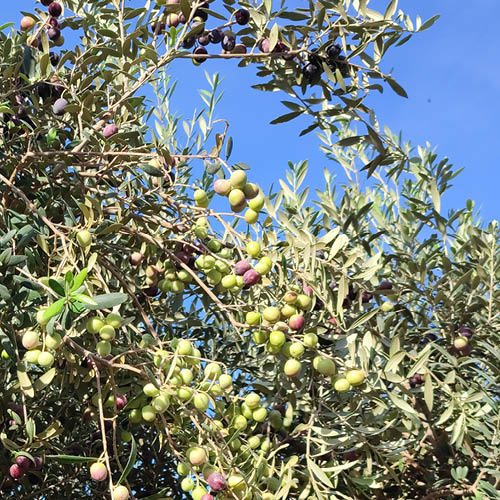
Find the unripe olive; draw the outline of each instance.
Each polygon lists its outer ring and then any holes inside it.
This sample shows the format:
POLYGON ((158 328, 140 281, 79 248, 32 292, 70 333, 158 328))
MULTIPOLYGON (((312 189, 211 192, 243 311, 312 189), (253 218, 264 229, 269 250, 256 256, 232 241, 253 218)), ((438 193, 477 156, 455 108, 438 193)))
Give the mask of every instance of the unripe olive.
POLYGON ((270 323, 275 323, 279 320, 280 316, 280 312, 278 308, 273 306, 269 306, 264 309, 263 314, 263 318, 270 323))
POLYGON ((290 346, 289 350, 290 356, 294 357, 292 358, 297 358, 301 357, 304 352, 304 346, 299 342, 293 342, 290 346))
POLYGON ((179 355, 191 355, 193 349, 190 341, 185 339, 180 339, 177 345, 177 351, 179 355))
POLYGON ((268 339, 268 335, 266 331, 262 330, 256 330, 252 335, 253 339, 256 344, 261 345, 266 343, 268 339))
POLYGON ((156 412, 154 407, 150 405, 145 405, 141 410, 141 415, 143 420, 147 422, 151 422, 155 420, 156 416, 156 412))
POLYGON ((256 258, 260 255, 261 249, 261 247, 259 243, 255 241, 251 241, 247 243, 246 248, 247 253, 252 257, 256 258))
POLYGON ((333 386, 336 391, 341 392, 346 392, 351 388, 350 384, 348 380, 344 378, 339 378, 334 382, 333 386))
POLYGON ((356 369, 354 370, 350 370, 346 373, 345 377, 352 387, 353 386, 357 386, 363 384, 365 380, 365 376, 363 372, 360 370, 356 369))
POLYGON ((177 392, 177 396, 180 400, 184 402, 190 400, 193 394, 193 390, 191 388, 185 387, 180 387, 177 392))
POLYGON ((111 354, 112 347, 110 343, 110 342, 104 340, 97 343, 96 348, 97 353, 102 357, 105 357, 111 354))
POLYGON ((239 189, 243 189, 247 182, 247 178, 246 173, 242 170, 237 170, 233 172, 232 171, 229 181, 232 187, 235 188, 239 189))
POLYGON ((269 343, 274 346, 280 347, 284 345, 286 341, 286 337, 284 333, 279 330, 275 330, 270 333, 269 338, 269 343))
POLYGON ((34 349, 39 346, 39 334, 33 331, 28 331, 26 332, 25 332, 22 338, 22 343, 23 347, 29 350, 34 349))
POLYGON ((209 408, 210 401, 207 395, 203 393, 198 393, 194 396, 193 401, 193 403, 196 408, 201 411, 205 411, 209 408))
POLYGON ((250 208, 248 208, 245 213, 244 216, 245 221, 249 224, 253 224, 257 222, 259 215, 259 213, 250 208))
POLYGON ((234 420, 233 423, 233 427, 241 431, 246 429, 248 422, 246 417, 242 415, 237 415, 234 420))
POLYGON ((259 312, 255 311, 250 311, 246 313, 245 320, 247 324, 251 325, 255 325, 259 324, 261 320, 261 316, 259 312))
POLYGON ((49 335, 46 336, 45 341, 45 345, 50 349, 56 349, 61 345, 62 341, 61 335, 59 333, 55 332, 53 334, 49 335))
POLYGON ((331 359, 320 356, 316 356, 313 361, 313 367, 320 373, 326 376, 333 376, 336 372, 336 368, 335 364, 331 359))
POLYGON ((168 395, 166 394, 161 394, 157 396, 152 400, 152 405, 156 411, 160 413, 164 413, 168 408, 170 404, 170 399, 168 395))
POLYGON ((207 208, 209 204, 209 200, 207 195, 205 191, 201 189, 197 189, 199 190, 196 190, 193 196, 195 202, 197 206, 203 208, 207 208))
POLYGON ((305 310, 309 309, 311 307, 312 301, 310 297, 308 295, 304 294, 299 294, 297 297, 296 304, 300 309, 305 310))
POLYGON ((290 359, 288 360, 287 360, 284 366, 284 372, 287 376, 294 377, 299 375, 301 368, 301 364, 298 360, 294 359, 290 359))
POLYGON ((262 407, 260 407, 253 410, 252 415, 253 420, 257 422, 263 422, 267 417, 267 412, 266 408, 262 407))
POLYGON ((99 331, 99 336, 104 340, 105 340, 109 341, 114 339, 116 335, 115 329, 110 325, 106 323, 99 331))
POLYGON ((249 200, 248 203, 249 208, 257 212, 261 211, 263 207, 265 202, 264 198, 262 194, 257 194, 254 198, 249 200))
POLYGON ((260 396, 256 393, 251 393, 246 396, 244 401, 249 408, 253 409, 258 407, 260 403, 260 396))
POLYGON ((44 326, 48 324, 49 320, 49 318, 45 318, 44 314, 46 309, 47 308, 42 308, 37 311, 36 318, 37 323, 41 326, 44 326))
POLYGON ((78 232, 76 236, 79 246, 83 248, 86 248, 91 245, 92 241, 92 234, 87 230, 83 230, 78 232))
POLYGON ((87 331, 92 334, 97 334, 100 330, 105 324, 100 318, 96 317, 92 317, 87 320, 86 327, 87 331))
POLYGON ((232 288, 236 285, 236 276, 233 274, 229 274, 221 278, 221 285, 225 288, 227 289, 232 288))
POLYGON ((394 305, 393 303, 389 301, 384 301, 380 307, 383 312, 389 312, 393 310, 394 309, 394 305))
POLYGON ((189 451, 188 458, 192 465, 197 466, 204 464, 207 460, 207 456, 205 450, 199 447, 194 447, 189 451))
POLYGON ((124 486, 122 485, 118 485, 120 486, 116 486, 113 490, 113 500, 128 500, 129 498, 129 493, 128 489, 124 486))
POLYGON ((236 491, 243 491, 246 487, 245 479, 241 475, 237 474, 233 474, 235 475, 230 475, 227 481, 228 485, 229 488, 236 491))
POLYGON ((48 368, 52 366, 54 362, 54 357, 52 353, 46 351, 39 354, 38 358, 38 362, 39 366, 46 368, 48 368))
POLYGON ((314 347, 317 345, 318 341, 318 337, 316 334, 312 333, 308 333, 304 335, 303 341, 306 346, 310 347, 314 347))
POLYGON ((158 388, 152 383, 147 383, 143 388, 143 390, 144 394, 150 397, 156 397, 159 393, 160 392, 158 388))
POLYGON ((184 492, 188 492, 192 490, 194 487, 194 481, 189 477, 185 477, 181 482, 181 488, 184 492))
POLYGON ((116 329, 120 327, 123 323, 123 319, 122 318, 119 314, 113 313, 109 313, 106 317, 105 322, 106 324, 111 326, 116 329))
POLYGON ((231 387, 232 385, 232 377, 228 374, 221 374, 219 378, 219 383, 222 389, 227 389, 231 387))
POLYGON ((204 371, 205 377, 211 380, 217 380, 219 377, 221 373, 221 368, 219 364, 217 363, 208 363, 205 368, 204 371))
POLYGON ((24 358, 25 361, 32 364, 38 364, 38 360, 41 353, 41 349, 33 349, 26 352, 24 358))
POLYGON ((192 490, 191 495, 193 500, 201 500, 204 496, 208 494, 207 490, 202 486, 198 485, 192 490))
POLYGON ((229 201, 231 206, 238 206, 244 203, 245 203, 245 196, 243 192, 239 189, 234 189, 229 193, 228 198, 229 201))

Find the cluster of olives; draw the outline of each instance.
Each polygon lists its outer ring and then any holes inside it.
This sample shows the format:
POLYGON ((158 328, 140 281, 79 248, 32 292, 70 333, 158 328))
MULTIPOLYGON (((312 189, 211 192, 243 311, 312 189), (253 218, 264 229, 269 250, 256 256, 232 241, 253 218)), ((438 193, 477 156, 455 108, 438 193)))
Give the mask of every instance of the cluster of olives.
MULTIPOLYGON (((101 482, 105 481, 108 476, 108 471, 106 465, 102 462, 94 462, 90 467, 90 473, 91 477, 94 481, 101 482)), ((112 494, 112 500, 129 500, 130 496, 129 490, 123 485, 114 486, 112 494)))
POLYGON ((101 340, 96 343, 96 351, 102 358, 110 355, 112 350, 112 346, 111 342, 116 338, 116 331, 123 325, 123 320, 119 314, 114 313, 110 313, 103 319, 97 316, 89 318, 86 323, 86 329, 88 333, 99 336, 101 340))
MULTIPOLYGON (((232 172, 229 179, 219 179, 214 182, 213 188, 216 194, 228 197, 232 212, 239 213, 246 209, 244 218, 247 223, 252 224, 256 223, 260 212, 264 206, 265 200, 258 185, 248 182, 246 174, 243 170, 237 170, 232 172)), ((209 199, 207 193, 201 189, 197 189, 194 194, 194 198, 196 205, 203 208, 207 208, 209 204, 209 199)))
POLYGON ((15 463, 11 465, 9 469, 9 473, 12 479, 20 480, 24 477, 27 472, 32 471, 38 471, 42 469, 43 465, 43 459, 37 456, 33 457, 23 454, 19 454, 15 459, 15 463))
MULTIPOLYGON (((201 352, 187 339, 176 339, 170 342, 171 351, 159 348, 154 350, 154 364, 159 369, 160 379, 155 383, 149 382, 142 387, 142 396, 129 403, 127 407, 129 411, 128 418, 131 424, 147 423, 152 422, 156 419, 158 414, 164 414, 175 400, 176 407, 188 403, 201 412, 206 411, 210 405, 210 397, 219 397, 230 393, 232 389, 232 377, 228 374, 223 374, 220 365, 214 362, 206 363, 204 367, 201 366, 201 352)), ((140 344, 146 348, 152 347, 156 341, 151 337, 140 344)))
MULTIPOLYGON (((226 439, 227 447, 250 469, 262 465, 263 461, 269 452, 271 443, 269 437, 263 439, 261 434, 255 432, 262 422, 267 421, 274 431, 289 427, 292 423, 293 413, 289 405, 284 416, 277 408, 268 412, 267 408, 261 404, 261 397, 254 391, 245 396, 240 404, 232 403, 228 406, 217 403, 215 407, 215 417, 220 416, 221 420, 216 418, 211 423, 212 427, 226 439)), ((248 482, 245 478, 245 471, 240 469, 226 474, 210 463, 212 456, 209 450, 197 445, 187 449, 185 454, 186 460, 178 464, 177 471, 181 479, 181 489, 185 492, 190 492, 193 500, 213 500, 214 496, 229 489, 232 494, 238 498, 251 498, 248 482)))
POLYGON ((55 358, 53 352, 62 344, 62 338, 60 334, 56 332, 44 336, 43 349, 40 349, 41 345, 39 333, 30 329, 22 335, 22 344, 26 351, 23 360, 29 365, 37 365, 43 368, 50 368, 54 363, 55 358))
POLYGON ((344 77, 348 76, 349 72, 349 66, 346 61, 346 57, 340 54, 342 50, 339 44, 332 43, 326 47, 325 53, 322 55, 315 51, 309 55, 307 63, 303 66, 302 71, 303 76, 306 82, 312 85, 317 84, 323 72, 323 63, 326 63, 334 73, 338 68, 344 77))
MULTIPOLYGON (((298 377, 302 369, 302 362, 298 360, 304 355, 306 348, 314 349, 318 343, 318 336, 312 332, 303 332, 306 325, 305 315, 312 307, 313 303, 311 298, 312 290, 309 286, 304 286, 305 293, 299 293, 300 287, 295 287, 286 292, 282 299, 282 303, 264 308, 262 312, 254 311, 248 311, 245 317, 246 323, 252 327, 256 327, 252 334, 254 342, 259 345, 265 345, 267 352, 274 355, 283 355, 286 359, 283 370, 288 377, 298 377)), ((359 370, 349 370, 345 376, 336 375, 336 366, 334 361, 322 355, 318 355, 312 359, 312 365, 315 370, 324 376, 331 377, 332 387, 339 392, 345 392, 352 386, 356 386, 364 383, 364 374, 359 370)))
MULTIPOLYGON (((58 19, 62 12, 62 7, 59 2, 52 0, 40 0, 43 5, 48 7, 48 12, 49 16, 46 23, 48 25, 47 30, 47 36, 54 46, 62 46, 64 42, 64 38, 61 34, 62 29, 58 19)), ((24 16, 21 20, 20 25, 22 30, 31 30, 36 24, 36 18, 29 16, 24 16)), ((41 42, 38 37, 34 42, 34 46, 39 47, 41 46, 41 42)))
MULTIPOLYGON (((182 42, 183 49, 190 49, 196 45, 193 51, 194 55, 208 55, 206 47, 210 44, 221 45, 223 53, 245 54, 247 50, 245 45, 240 43, 236 43, 236 34, 230 30, 223 31, 220 27, 209 30, 205 30, 205 24, 208 19, 208 13, 207 11, 210 3, 206 2, 194 12, 192 19, 192 28, 201 24, 201 29, 198 35, 186 38, 182 42)), ((180 24, 184 24, 187 20, 180 8, 180 0, 157 1, 156 4, 163 5, 166 3, 170 6, 168 12, 164 21, 154 22, 151 26, 153 33, 158 34, 167 28, 176 27, 180 24), (174 5, 179 5, 178 10, 171 10, 174 5)), ((250 12, 245 9, 239 9, 234 11, 232 20, 230 24, 246 25, 250 20, 250 12)), ((196 65, 203 63, 207 59, 204 57, 195 57, 192 62, 196 65)))

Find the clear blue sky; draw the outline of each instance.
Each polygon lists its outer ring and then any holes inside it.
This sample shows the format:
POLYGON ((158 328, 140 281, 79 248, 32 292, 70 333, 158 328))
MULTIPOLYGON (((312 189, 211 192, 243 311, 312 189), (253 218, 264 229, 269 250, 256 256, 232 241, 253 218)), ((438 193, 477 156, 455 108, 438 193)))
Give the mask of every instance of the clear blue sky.
MULTIPOLYGON (((500 115, 500 65, 497 21, 500 17, 500 1, 484 0, 474 3, 451 0, 400 0, 399 6, 414 17, 419 13, 424 20, 438 13, 442 17, 431 29, 415 36, 410 42, 390 52, 382 69, 386 72, 393 68, 395 78, 408 91, 409 99, 400 98, 389 89, 371 99, 382 124, 387 124, 395 132, 403 131, 404 136, 415 144, 427 141, 438 148, 438 154, 448 156, 455 167, 465 167, 464 172, 455 179, 453 191, 443 201, 445 207, 462 207, 468 198, 475 199, 485 221, 499 217, 500 207, 497 184, 500 180, 498 152, 498 127, 494 125, 500 115)), ((196 89, 207 87, 203 71, 222 73, 224 77, 224 97, 217 113, 230 121, 234 145, 232 161, 246 161, 252 168, 251 178, 266 188, 284 174, 288 161, 310 160, 309 185, 320 186, 323 167, 336 168, 317 150, 318 140, 313 133, 299 139, 296 121, 278 125, 268 125, 271 120, 286 110, 278 103, 285 95, 278 93, 265 93, 249 88, 258 81, 253 65, 246 69, 237 68, 234 61, 208 61, 199 68, 193 66, 189 60, 180 60, 172 68, 182 82, 178 87, 172 108, 190 115, 194 106, 202 106, 196 89)), ((21 11, 31 11, 36 3, 32 0, 19 0, 2 5, 0 24, 10 21, 19 22, 21 11)), ((371 3, 376 6, 388 1, 377 0, 371 3)))

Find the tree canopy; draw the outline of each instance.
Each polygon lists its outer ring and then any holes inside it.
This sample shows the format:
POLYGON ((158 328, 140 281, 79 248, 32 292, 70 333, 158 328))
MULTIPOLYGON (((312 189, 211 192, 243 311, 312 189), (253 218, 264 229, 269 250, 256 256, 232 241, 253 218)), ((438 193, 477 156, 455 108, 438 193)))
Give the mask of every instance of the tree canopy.
POLYGON ((498 223, 481 224, 473 202, 444 214, 440 203, 458 172, 428 144, 417 148, 379 123, 375 112, 364 103, 368 94, 389 89, 406 98, 405 90, 382 69, 385 55, 437 20, 410 19, 392 0, 379 13, 365 0, 274 1, 194 0, 133 1, 41 0, 19 23, 0 26, 0 124, 0 340, 1 344, 0 459, 2 498, 53 500, 64 498, 163 499, 317 500, 499 498, 500 271, 498 223), (296 134, 316 133, 329 167, 324 173, 324 188, 312 193, 306 183, 308 161, 291 164, 278 189, 265 193, 246 162, 232 163, 231 125, 217 113, 222 78, 207 73, 207 88, 200 91, 205 105, 189 119, 182 119, 169 104, 178 83, 168 69, 174 60, 207 68, 210 58, 238 59, 240 66, 255 65, 259 90, 276 92, 286 110, 272 121, 274 125, 306 115, 310 125, 296 134), (338 183, 333 168, 344 171, 345 183, 338 183))

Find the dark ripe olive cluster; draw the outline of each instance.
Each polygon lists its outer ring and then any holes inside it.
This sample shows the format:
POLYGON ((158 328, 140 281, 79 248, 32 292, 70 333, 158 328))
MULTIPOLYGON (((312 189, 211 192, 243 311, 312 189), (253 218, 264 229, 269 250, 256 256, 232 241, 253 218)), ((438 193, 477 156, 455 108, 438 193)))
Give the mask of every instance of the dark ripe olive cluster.
POLYGON ((326 63, 334 73, 338 68, 344 78, 349 75, 349 67, 345 56, 341 55, 341 46, 333 42, 332 44, 328 45, 323 55, 315 52, 309 55, 307 62, 302 69, 302 73, 305 80, 308 84, 313 85, 318 83, 323 72, 323 63, 326 63))
MULTIPOLYGON (((62 12, 62 7, 59 2, 52 0, 40 0, 43 5, 48 7, 49 16, 47 20, 47 36, 54 46, 62 46, 64 42, 64 39, 61 34, 62 29, 58 19, 62 12)), ((34 18, 30 16, 26 16, 21 19, 21 30, 30 30, 35 26, 36 22, 34 18)), ((32 46, 41 50, 42 48, 41 43, 41 39, 39 36, 32 41, 32 46)), ((59 60, 59 56, 51 51, 50 56, 51 63, 55 66, 59 60)))
MULTIPOLYGON (((210 44, 221 45, 223 54, 231 53, 238 54, 245 54, 247 50, 244 44, 237 44, 236 35, 230 30, 223 31, 220 27, 209 30, 203 29, 198 35, 183 39, 182 46, 185 49, 190 49, 194 47, 193 54, 203 56, 209 54, 205 47, 210 44)), ((186 16, 180 9, 180 0, 168 0, 167 4, 179 4, 179 12, 170 12, 166 17, 164 22, 160 21, 155 22, 151 25, 151 29, 156 35, 172 27, 176 27, 187 22, 186 16)), ((202 25, 204 29, 208 18, 208 1, 195 11, 191 22, 193 28, 197 25, 202 25)), ((250 12, 245 9, 238 9, 233 14, 233 23, 242 26, 246 25, 250 20, 250 12)), ((193 64, 198 65, 205 61, 207 57, 194 57, 193 64)))

